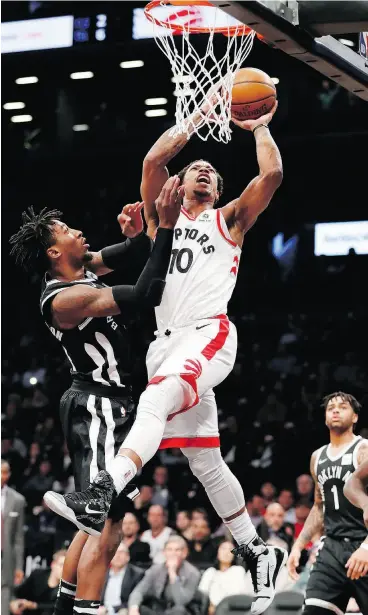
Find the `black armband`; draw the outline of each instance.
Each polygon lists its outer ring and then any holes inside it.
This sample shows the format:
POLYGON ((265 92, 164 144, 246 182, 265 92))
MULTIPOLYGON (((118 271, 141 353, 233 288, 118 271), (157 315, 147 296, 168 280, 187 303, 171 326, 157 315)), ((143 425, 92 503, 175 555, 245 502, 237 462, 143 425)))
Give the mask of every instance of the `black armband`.
POLYGON ((124 266, 127 263, 121 261, 127 257, 134 258, 135 254, 144 255, 149 256, 152 248, 152 240, 143 232, 133 238, 127 238, 125 242, 106 247, 101 250, 101 255, 104 265, 110 269, 114 270, 124 266))
POLYGON ((119 285, 112 287, 113 297, 121 312, 129 305, 135 304, 144 307, 154 307, 160 304, 165 286, 165 281, 170 261, 172 247, 173 233, 173 229, 168 229, 158 228, 156 237, 151 255, 146 264, 135 286, 119 285))

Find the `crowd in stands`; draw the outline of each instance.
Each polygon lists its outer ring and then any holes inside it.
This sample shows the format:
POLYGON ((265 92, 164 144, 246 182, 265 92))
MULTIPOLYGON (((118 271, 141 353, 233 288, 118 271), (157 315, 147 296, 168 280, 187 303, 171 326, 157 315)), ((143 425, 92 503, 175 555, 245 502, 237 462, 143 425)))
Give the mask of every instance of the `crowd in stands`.
MULTIPOLYGON (((321 260, 315 265, 308 264, 284 279, 271 256, 256 266, 247 267, 245 254, 235 295, 230 307, 230 316, 237 326, 239 337, 237 361, 230 376, 216 391, 223 456, 238 477, 244 489, 249 514, 261 537, 270 544, 279 544, 289 550, 300 532, 313 502, 313 481, 309 474, 310 453, 328 440, 320 398, 335 390, 344 390, 355 395, 364 405, 357 431, 366 438, 368 430, 365 414, 367 383, 364 331, 367 320, 348 258, 338 261, 321 260)), ((12 468, 7 483, 24 496, 24 581, 18 576, 10 611, 15 615, 24 611, 24 599, 39 604, 37 615, 44 615, 43 605, 52 602, 66 548, 74 535, 74 526, 49 511, 43 503, 43 494, 50 489, 66 493, 74 490, 71 462, 61 431, 57 410, 60 396, 70 385, 69 368, 57 344, 53 342, 37 311, 39 279, 30 280, 29 302, 25 305, 20 292, 8 299, 8 309, 14 310, 14 319, 27 308, 29 319, 19 318, 17 327, 3 328, 2 387, 2 458, 12 468)), ((121 609, 129 609, 129 615, 137 615, 136 606, 142 615, 175 606, 177 597, 165 582, 166 572, 174 578, 184 564, 181 613, 213 613, 220 601, 230 593, 253 594, 249 573, 233 559, 231 539, 210 506, 205 493, 190 471, 186 459, 179 450, 166 450, 158 453, 138 477, 140 495, 135 502, 135 514, 127 514, 122 525, 123 541, 113 561, 105 589, 103 603, 108 615, 121 609), (155 587, 157 602, 145 603, 150 584, 155 587), (206 606, 197 595, 198 588, 208 601, 206 606), (144 570, 150 572, 141 581, 144 570)), ((152 321, 146 319, 131 327, 137 353, 137 365, 134 377, 137 397, 146 384, 144 356, 153 331, 152 321)), ((287 576, 280 580, 280 589, 304 590, 317 546, 311 543, 302 560, 302 574, 295 586, 287 576)))

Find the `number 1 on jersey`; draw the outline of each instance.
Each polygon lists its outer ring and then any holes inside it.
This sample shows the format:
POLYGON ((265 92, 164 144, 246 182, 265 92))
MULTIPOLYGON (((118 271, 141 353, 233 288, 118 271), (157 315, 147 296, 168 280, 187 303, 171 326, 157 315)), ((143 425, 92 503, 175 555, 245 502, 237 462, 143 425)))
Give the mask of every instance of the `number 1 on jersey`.
POLYGON ((334 498, 334 502, 335 510, 338 510, 339 508, 339 502, 337 486, 335 485, 331 488, 331 492, 333 493, 334 498))

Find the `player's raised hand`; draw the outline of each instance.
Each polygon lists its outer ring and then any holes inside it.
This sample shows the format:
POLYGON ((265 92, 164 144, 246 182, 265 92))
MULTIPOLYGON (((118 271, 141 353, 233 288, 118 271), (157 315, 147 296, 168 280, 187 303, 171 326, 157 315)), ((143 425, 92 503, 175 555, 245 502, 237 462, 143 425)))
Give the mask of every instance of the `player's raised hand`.
POLYGON ((159 219, 159 226, 162 228, 166 228, 173 229, 179 216, 184 190, 183 186, 180 186, 180 179, 176 174, 167 180, 164 185, 159 196, 156 201, 156 208, 159 219))
POLYGON ((141 212, 143 208, 144 204, 143 202, 135 202, 137 203, 127 205, 123 207, 122 212, 118 216, 118 221, 120 225, 122 232, 126 237, 132 238, 140 234, 143 230, 143 221, 141 212))
POLYGON ((368 574, 368 550, 364 548, 360 547, 351 555, 345 567, 347 568, 347 577, 352 580, 356 580, 368 574))
POLYGON ((242 120, 242 121, 232 118, 232 122, 241 128, 253 132, 256 127, 260 125, 268 125, 271 121, 277 109, 278 105, 278 101, 276 100, 274 105, 270 111, 266 114, 255 120, 242 120))
POLYGON ((299 575, 296 570, 298 568, 300 560, 301 552, 301 551, 297 545, 294 545, 289 556, 287 564, 287 567, 289 575, 292 579, 296 581, 299 577, 299 575))

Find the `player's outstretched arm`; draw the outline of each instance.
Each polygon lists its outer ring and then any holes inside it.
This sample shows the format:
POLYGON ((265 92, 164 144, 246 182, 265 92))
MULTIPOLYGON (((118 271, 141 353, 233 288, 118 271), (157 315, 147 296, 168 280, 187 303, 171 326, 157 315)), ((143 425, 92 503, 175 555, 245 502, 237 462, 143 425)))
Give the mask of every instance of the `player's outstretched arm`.
POLYGON ((240 121, 232 119, 235 123, 244 129, 252 131, 256 142, 256 151, 259 168, 259 174, 248 185, 239 197, 221 209, 228 225, 233 231, 234 237, 241 243, 243 235, 251 228, 256 221, 258 216, 264 211, 270 202, 275 192, 282 182, 283 170, 280 152, 268 128, 270 122, 277 108, 277 101, 271 111, 257 120, 240 121))
POLYGON ((137 202, 125 206, 117 218, 123 235, 127 238, 126 241, 110 246, 104 248, 98 252, 91 252, 93 259, 85 266, 90 270, 94 272, 97 276, 105 275, 115 270, 127 265, 128 261, 134 260, 137 257, 144 257, 148 258, 151 250, 151 241, 147 235, 143 232, 143 226, 142 211, 144 203, 137 202))
MULTIPOLYGON (((368 481, 368 445, 360 446, 358 454, 358 467, 346 483, 344 487, 344 494, 353 505, 363 510, 363 518, 366 526, 368 529, 368 497, 367 493, 368 481)), ((351 556, 346 565, 348 578, 355 580, 368 574, 368 537, 351 556)))
POLYGON ((324 524, 323 505, 322 496, 315 472, 315 464, 317 452, 314 452, 311 458, 310 468, 310 472, 313 477, 315 484, 314 504, 307 518, 301 533, 293 545, 288 561, 288 572, 292 579, 297 580, 299 576, 296 570, 298 568, 301 554, 302 551, 309 542, 317 535, 322 536, 324 524))
POLYGON ((142 178, 141 183, 141 196, 144 202, 144 214, 147 225, 147 234, 152 238, 157 227, 158 221, 155 202, 163 186, 169 177, 169 173, 166 165, 181 151, 195 131, 195 126, 201 121, 203 114, 207 114, 210 109, 210 105, 206 102, 202 107, 200 112, 193 114, 189 137, 185 133, 176 137, 169 136, 170 129, 167 130, 156 142, 148 152, 143 162, 142 178))
POLYGON ((52 305, 52 315, 56 325, 60 329, 72 329, 88 317, 102 317, 111 316, 121 313, 128 306, 134 305, 138 308, 154 307, 160 304, 165 284, 165 280, 170 260, 172 247, 173 231, 180 212, 181 190, 179 190, 180 179, 175 176, 168 179, 163 188, 156 203, 160 226, 157 230, 154 246, 150 257, 135 286, 123 285, 117 285, 110 288, 98 289, 81 284, 77 284, 60 292, 54 297, 52 305))

